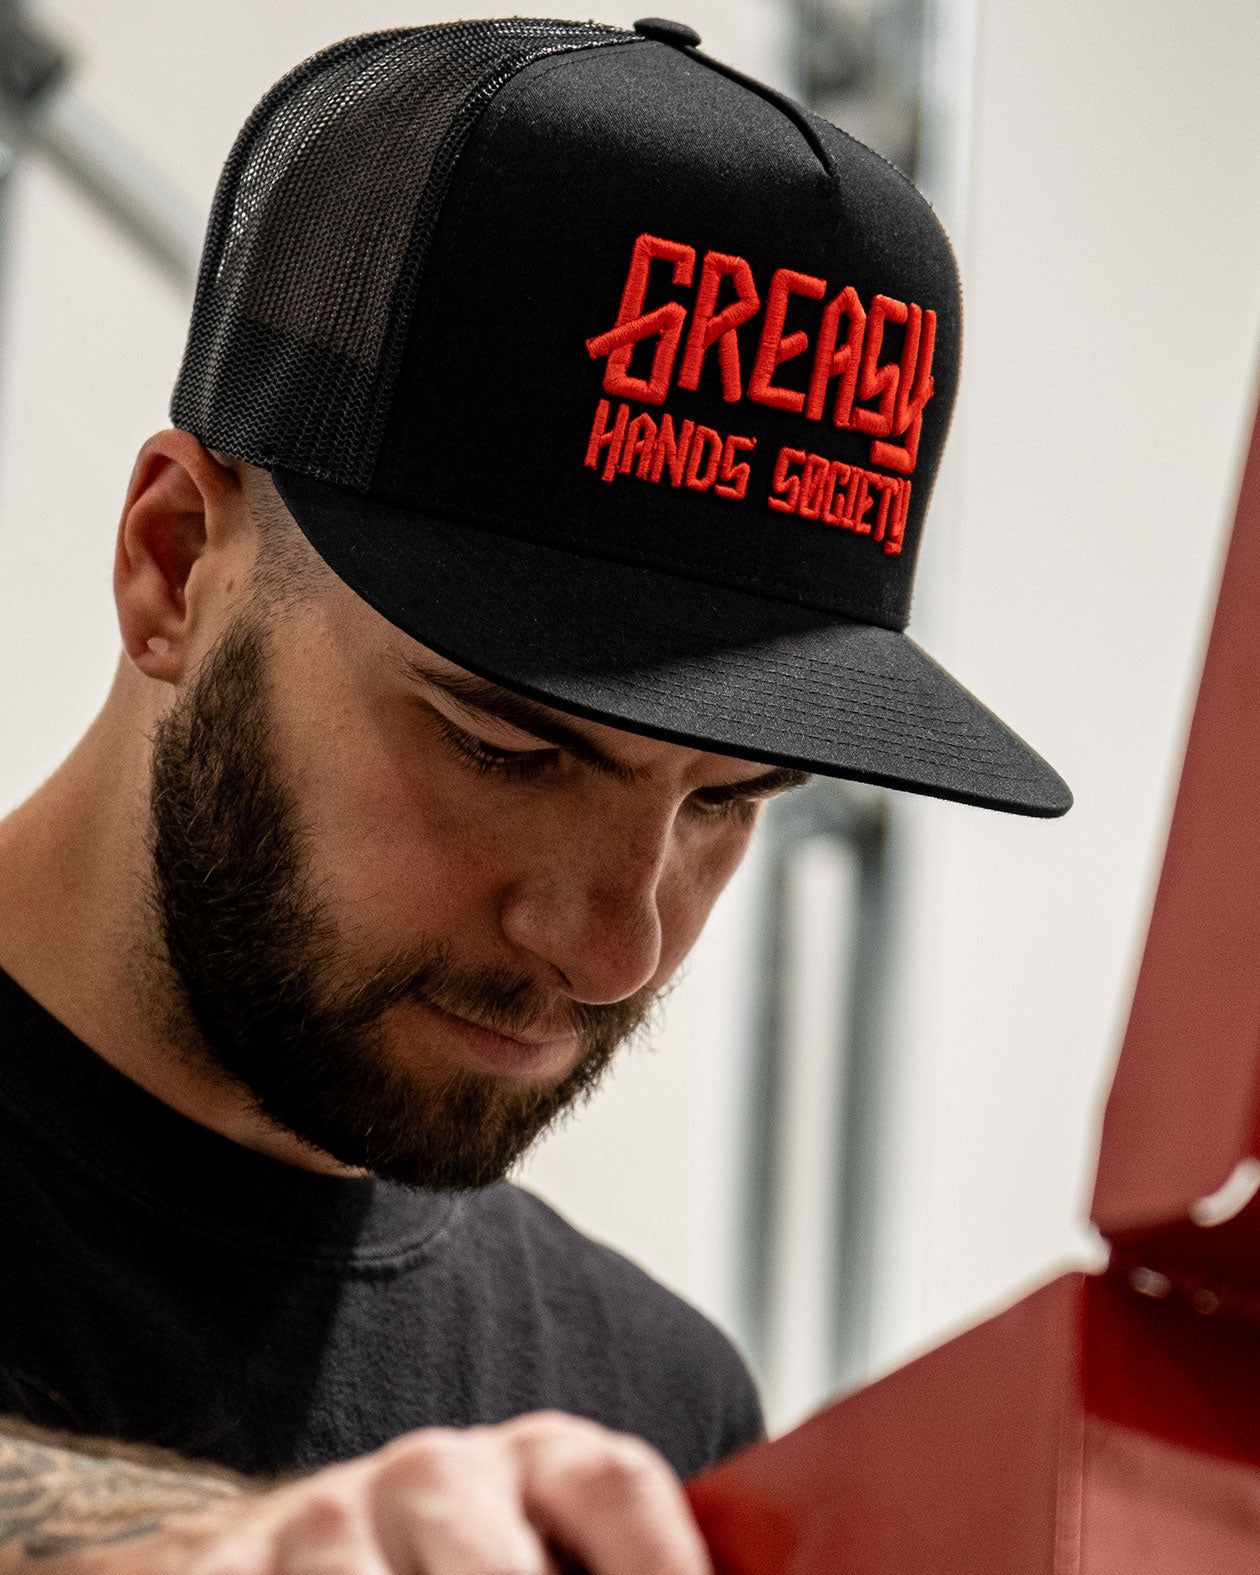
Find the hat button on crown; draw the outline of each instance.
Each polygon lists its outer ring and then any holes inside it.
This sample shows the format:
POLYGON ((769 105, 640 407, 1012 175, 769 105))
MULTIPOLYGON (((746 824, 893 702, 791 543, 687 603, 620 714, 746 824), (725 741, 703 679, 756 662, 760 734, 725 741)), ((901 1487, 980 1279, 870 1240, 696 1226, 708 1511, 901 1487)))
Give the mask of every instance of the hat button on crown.
POLYGON ((701 43, 701 35, 687 24, 669 19, 650 17, 634 21, 634 30, 643 37, 680 47, 698 47, 701 43))

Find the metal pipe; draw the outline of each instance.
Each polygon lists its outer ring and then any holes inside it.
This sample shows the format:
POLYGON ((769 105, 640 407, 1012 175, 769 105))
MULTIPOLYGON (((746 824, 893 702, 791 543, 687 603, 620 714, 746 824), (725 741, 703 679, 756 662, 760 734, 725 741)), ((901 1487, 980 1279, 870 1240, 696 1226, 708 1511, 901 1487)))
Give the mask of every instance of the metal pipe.
POLYGON ((0 134, 19 155, 35 151, 48 159, 94 207, 127 236, 182 293, 190 294, 195 282, 203 224, 188 202, 160 170, 80 99, 63 88, 70 71, 67 53, 31 21, 21 0, 0 0, 0 134))
POLYGON ((12 222, 14 174, 17 160, 8 144, 0 142, 0 335, 2 335, 8 303, 4 286, 7 280, 7 265, 9 260, 12 222))
POLYGON ((789 977, 787 931, 789 855, 794 839, 794 819, 785 802, 772 808, 764 822, 760 889, 757 895, 758 934, 751 1014, 752 1029, 748 1073, 742 1185, 742 1250, 738 1264, 742 1335, 756 1366, 764 1373, 768 1361, 771 1333, 774 1254, 781 1187, 787 1003, 786 998, 789 977))
POLYGON ((27 124, 29 142, 48 158, 92 205, 128 237, 183 294, 190 294, 195 286, 204 222, 165 176, 82 100, 64 93, 33 113, 27 124))
POLYGON ((868 1371, 872 1342, 871 1320, 875 1289, 883 1149, 887 1124, 888 994, 893 927, 890 820, 890 801, 882 797, 871 804, 869 817, 852 843, 858 866, 856 906, 850 956, 843 960, 850 973, 843 1067, 835 1114, 835 1137, 838 1159, 834 1174, 836 1228, 832 1245, 829 1362, 833 1384, 848 1388, 868 1371))
POLYGON ((758 905, 758 953, 755 973, 745 1143, 740 1332, 756 1364, 764 1373, 771 1357, 776 1242, 792 1134, 783 1129, 792 1050, 788 1040, 791 974, 788 939, 790 890, 794 860, 805 843, 822 838, 844 846, 858 865, 856 908, 849 954, 835 959, 835 990, 847 1004, 836 1053, 842 1062, 832 1120, 838 1160, 834 1177, 836 1230, 831 1242, 819 1245, 827 1257, 828 1362, 837 1383, 862 1371, 869 1352, 879 1167, 879 1135, 884 1107, 883 1033, 890 938, 890 807, 886 794, 823 778, 806 790, 772 807, 764 825, 758 905))

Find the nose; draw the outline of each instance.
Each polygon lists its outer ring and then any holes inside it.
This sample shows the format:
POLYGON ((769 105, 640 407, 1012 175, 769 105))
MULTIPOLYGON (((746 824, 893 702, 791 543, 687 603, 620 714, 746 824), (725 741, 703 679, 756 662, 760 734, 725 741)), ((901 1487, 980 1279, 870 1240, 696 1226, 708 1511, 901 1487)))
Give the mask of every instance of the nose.
POLYGON ((587 837, 542 862, 537 870, 516 882, 504 895, 500 912, 502 932, 514 948, 545 964, 552 978, 576 1000, 593 1005, 621 1001, 654 978, 662 956, 662 926, 659 901, 666 837, 587 837))

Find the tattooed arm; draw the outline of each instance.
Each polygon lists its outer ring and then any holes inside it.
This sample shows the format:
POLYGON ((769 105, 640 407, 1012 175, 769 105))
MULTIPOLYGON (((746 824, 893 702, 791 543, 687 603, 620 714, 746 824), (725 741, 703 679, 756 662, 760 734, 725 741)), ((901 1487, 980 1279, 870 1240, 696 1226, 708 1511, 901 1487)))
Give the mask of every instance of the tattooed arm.
POLYGON ((186 1464, 175 1456, 47 1434, 0 1418, 0 1573, 37 1563, 51 1575, 50 1559, 147 1537, 171 1521, 197 1515, 241 1498, 245 1483, 213 1468, 186 1464))

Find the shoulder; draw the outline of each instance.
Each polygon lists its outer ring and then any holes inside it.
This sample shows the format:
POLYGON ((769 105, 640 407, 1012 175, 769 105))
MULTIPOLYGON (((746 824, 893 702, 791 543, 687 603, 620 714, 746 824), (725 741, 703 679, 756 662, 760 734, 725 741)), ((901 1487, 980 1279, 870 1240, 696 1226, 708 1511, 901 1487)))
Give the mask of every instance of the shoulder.
POLYGON ((552 1288, 558 1296, 597 1296, 615 1311, 619 1325, 661 1335, 667 1331, 685 1347, 729 1357, 743 1366, 730 1340, 705 1315, 618 1250, 584 1233, 537 1195, 518 1185, 508 1184, 496 1191, 495 1205, 534 1252, 550 1272, 552 1288))
POLYGON ((615 1249, 586 1235, 533 1193, 515 1184, 502 1184, 483 1194, 475 1211, 479 1230, 491 1233, 503 1258, 512 1261, 518 1293, 532 1299, 577 1370, 605 1375, 592 1392, 574 1396, 567 1408, 649 1438, 686 1477, 763 1435, 764 1423, 754 1380, 733 1342, 704 1314, 615 1249))

